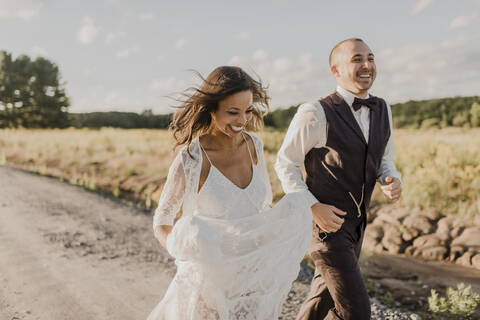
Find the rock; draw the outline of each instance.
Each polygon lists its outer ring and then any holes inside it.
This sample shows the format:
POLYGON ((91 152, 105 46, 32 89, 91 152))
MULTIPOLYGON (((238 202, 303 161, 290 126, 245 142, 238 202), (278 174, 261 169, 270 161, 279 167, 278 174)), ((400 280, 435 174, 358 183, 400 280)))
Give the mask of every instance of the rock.
POLYGON ((401 223, 395 216, 388 214, 382 214, 378 216, 377 217, 374 222, 376 223, 374 224, 387 224, 399 227, 401 224, 401 223))
POLYGON ((419 210, 418 215, 426 217, 430 220, 432 221, 436 221, 442 218, 443 217, 439 212, 433 211, 420 211, 419 210))
POLYGON ((470 227, 465 229, 460 235, 460 236, 453 237, 452 246, 455 245, 461 245, 466 247, 471 248, 477 251, 480 251, 480 227, 470 227))
POLYGON ((473 256, 473 257, 471 261, 472 262, 472 266, 476 268, 476 269, 480 269, 480 253, 473 256))
POLYGON ((406 227, 418 229, 423 234, 430 234, 433 229, 433 225, 427 217, 419 215, 411 215, 407 217, 406 217, 402 224, 406 226, 406 227))
POLYGON ((415 248, 415 250, 414 250, 412 255, 414 256, 412 257, 419 257, 421 256, 421 252, 423 251, 419 250, 421 249, 415 248))
POLYGON ((382 238, 384 234, 384 231, 382 225, 378 224, 368 224, 365 231, 365 237, 368 238, 366 237, 372 238, 378 240, 382 238))
POLYGON ((455 219, 455 217, 451 215, 450 216, 444 217, 440 219, 437 223, 437 228, 435 233, 437 237, 445 241, 451 240, 450 239, 450 231, 453 227, 453 223, 455 219))
POLYGON ((455 217, 454 215, 450 215, 440 219, 437 223, 437 228, 436 232, 444 233, 449 233, 452 228, 454 227, 455 217))
POLYGON ((405 231, 402 232, 402 236, 403 240, 407 241, 408 242, 414 239, 419 235, 419 231, 417 229, 411 228, 406 228, 405 231))
MULTIPOLYGON (((383 305, 375 298, 371 298, 371 319, 374 320, 386 319, 397 320, 422 320, 422 317, 414 313, 410 312, 402 312, 401 310, 389 307, 383 305)), ((395 300, 395 304, 399 303, 395 300)))
POLYGON ((426 248, 439 246, 444 245, 445 242, 437 237, 435 234, 426 234, 428 235, 424 235, 417 238, 413 241, 413 246, 422 250, 426 248))
POLYGON ((453 245, 455 246, 451 246, 450 251, 449 261, 455 261, 458 257, 462 256, 465 251, 465 249, 463 246, 457 245, 453 245))
POLYGON ((438 233, 440 232, 436 232, 435 234, 437 238, 441 239, 441 240, 446 242, 450 240, 450 236, 448 232, 444 233, 445 232, 438 233))
POLYGON ((474 253, 466 251, 460 258, 458 258, 455 262, 458 264, 466 266, 472 266, 472 258, 473 254, 474 253))
POLYGON ((434 234, 430 234, 428 235, 424 235, 417 238, 413 241, 413 247, 415 247, 415 251, 413 253, 414 257, 418 255, 424 258, 432 260, 443 260, 446 256, 449 250, 445 246, 445 241, 441 240, 434 234))
POLYGON ((396 227, 389 225, 385 227, 384 233, 385 235, 382 240, 382 244, 385 249, 390 253, 396 254, 401 253, 403 244, 400 231, 396 227))
POLYGON ((447 255, 448 249, 443 246, 435 246, 437 247, 432 247, 426 248, 421 250, 421 256, 424 258, 431 260, 442 261, 447 255))
POLYGON ((393 216, 393 217, 401 222, 408 216, 411 214, 410 209, 406 208, 400 208, 395 210, 390 214, 393 216))
POLYGON ((465 227, 460 226, 459 227, 455 227, 452 229, 451 229, 450 233, 450 237, 453 238, 457 238, 462 232, 464 228, 465 227))
POLYGON ((408 246, 405 250, 405 254, 413 256, 416 249, 413 245, 408 246))
POLYGON ((371 250, 375 251, 375 248, 380 241, 379 240, 372 237, 367 234, 365 234, 365 237, 363 241, 363 247, 369 250, 371 250))
POLYGON ((374 250, 375 252, 380 253, 384 251, 384 247, 383 247, 382 243, 377 243, 379 244, 375 245, 374 250))

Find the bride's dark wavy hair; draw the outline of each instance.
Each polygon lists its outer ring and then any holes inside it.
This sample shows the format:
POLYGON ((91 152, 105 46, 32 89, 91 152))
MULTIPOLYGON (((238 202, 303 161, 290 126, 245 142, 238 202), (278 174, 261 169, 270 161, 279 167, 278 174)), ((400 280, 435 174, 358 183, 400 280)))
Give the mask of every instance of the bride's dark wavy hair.
POLYGON ((187 150, 193 139, 209 130, 212 124, 212 115, 218 108, 219 102, 231 95, 240 92, 248 90, 252 92, 253 98, 253 117, 246 129, 253 130, 257 130, 263 127, 263 116, 268 112, 270 99, 260 79, 255 80, 239 67, 229 66, 220 66, 215 69, 204 79, 199 72, 195 72, 202 81, 200 88, 192 87, 185 90, 177 100, 181 103, 174 115, 169 128, 172 132, 176 142, 175 149, 179 146, 187 145, 187 150))

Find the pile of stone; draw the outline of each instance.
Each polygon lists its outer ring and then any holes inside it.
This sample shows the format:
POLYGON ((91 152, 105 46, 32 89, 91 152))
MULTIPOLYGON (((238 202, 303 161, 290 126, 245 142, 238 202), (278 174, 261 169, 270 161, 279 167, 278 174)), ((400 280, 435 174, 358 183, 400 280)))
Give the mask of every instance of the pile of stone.
POLYGON ((404 254, 429 260, 446 261, 480 269, 480 225, 475 225, 453 215, 444 216, 443 214, 414 209, 400 208, 393 206, 385 206, 377 211, 370 214, 364 241, 364 248, 377 252, 387 252, 393 254, 404 254))
POLYGON ((411 312, 404 312, 398 309, 388 307, 383 305, 375 298, 371 298, 371 319, 374 320, 422 320, 422 317, 415 313, 411 312))

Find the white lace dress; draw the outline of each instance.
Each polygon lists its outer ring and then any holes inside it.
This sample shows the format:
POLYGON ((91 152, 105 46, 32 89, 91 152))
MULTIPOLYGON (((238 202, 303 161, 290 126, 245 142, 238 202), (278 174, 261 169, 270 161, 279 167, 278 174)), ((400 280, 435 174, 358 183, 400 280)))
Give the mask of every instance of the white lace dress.
POLYGON ((248 186, 242 189, 231 182, 212 164, 202 188, 198 191, 199 179, 202 163, 202 148, 197 137, 190 145, 191 158, 185 147, 180 151, 172 165, 154 217, 154 228, 159 225, 172 225, 176 214, 183 204, 183 216, 176 222, 167 240, 167 250, 176 260, 177 272, 162 300, 151 313, 147 320, 207 320, 211 319, 232 320, 246 319, 265 320, 277 319, 292 283, 298 275, 300 262, 306 251, 311 238, 311 213, 300 194, 288 194, 270 209, 272 193, 264 158, 262 141, 256 135, 250 135, 254 142, 258 163, 252 163, 253 174, 248 186))

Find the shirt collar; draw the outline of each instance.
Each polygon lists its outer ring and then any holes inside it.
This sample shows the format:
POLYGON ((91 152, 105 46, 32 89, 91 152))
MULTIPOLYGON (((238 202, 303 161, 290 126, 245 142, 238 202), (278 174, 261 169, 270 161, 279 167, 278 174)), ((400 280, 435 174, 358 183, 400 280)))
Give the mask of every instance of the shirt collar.
MULTIPOLYGON (((355 97, 356 97, 360 99, 363 99, 359 97, 348 91, 344 89, 339 85, 338 84, 336 90, 339 95, 344 99, 348 106, 352 107, 353 102, 355 97)), ((370 95, 368 92, 366 98, 369 98, 370 96, 370 95)))

